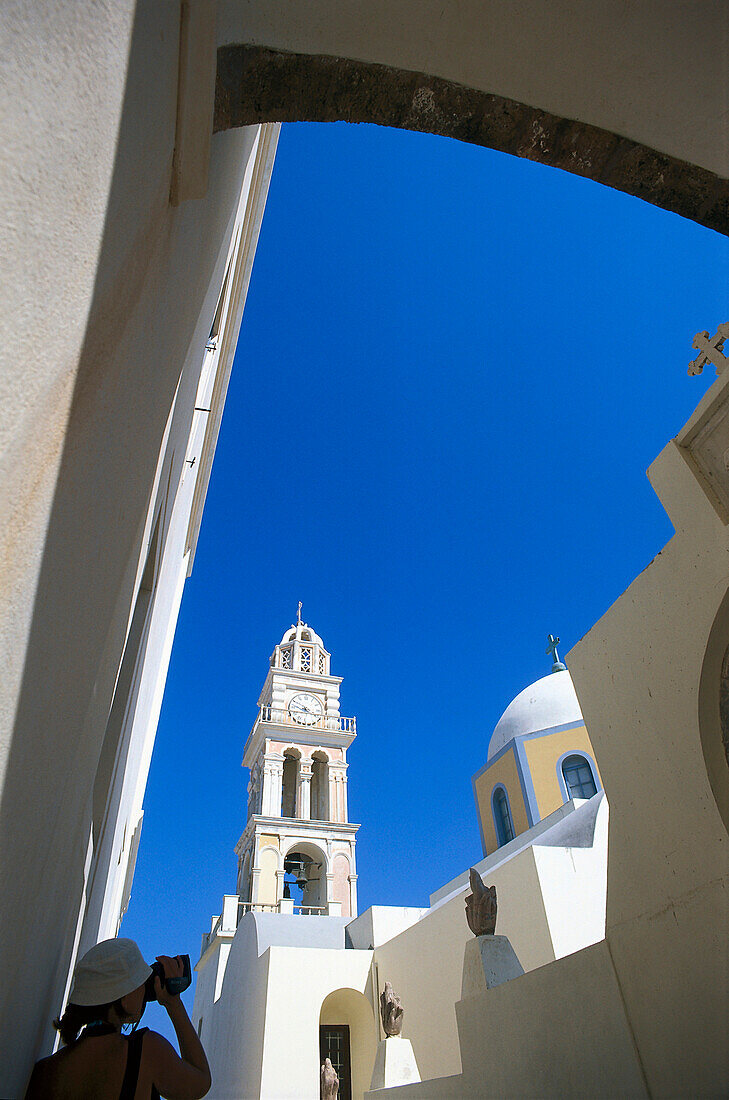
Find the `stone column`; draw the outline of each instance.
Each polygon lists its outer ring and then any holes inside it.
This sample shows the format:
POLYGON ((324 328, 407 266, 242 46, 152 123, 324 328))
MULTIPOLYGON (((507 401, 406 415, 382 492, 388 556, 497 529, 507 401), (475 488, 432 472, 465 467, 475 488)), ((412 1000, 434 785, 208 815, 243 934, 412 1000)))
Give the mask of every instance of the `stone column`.
POLYGON ((253 866, 251 869, 251 884, 250 901, 254 903, 258 902, 261 868, 257 866, 253 866))
POLYGON ((262 814, 266 816, 275 817, 281 817, 282 780, 283 772, 283 760, 279 757, 266 755, 264 758, 263 781, 262 814))
POLYGON ((271 722, 284 722, 286 718, 285 699, 286 693, 284 685, 279 683, 274 683, 272 690, 270 703, 271 709, 271 722))
POLYGON ((350 874, 349 877, 350 901, 350 912, 352 919, 358 915, 357 900, 357 874, 350 874))
POLYGON ((229 933, 235 932, 238 922, 238 907, 239 899, 238 895, 224 895, 223 902, 223 909, 221 927, 221 931, 229 933))
POLYGON ((257 762, 253 767, 251 771, 248 787, 248 800, 247 815, 248 819, 253 815, 261 812, 260 798, 261 794, 261 772, 259 764, 257 762))
POLYGON ((339 719, 340 695, 339 687, 334 685, 328 685, 326 689, 326 716, 339 719))
POLYGON ((347 765, 340 762, 332 762, 329 766, 329 803, 330 821, 342 823, 347 822, 346 774, 347 765))
POLYGON ((341 793, 340 797, 341 809, 341 822, 348 822, 348 809, 347 786, 347 771, 348 765, 344 764, 341 771, 341 793))
POLYGON ((329 811, 329 820, 333 822, 337 822, 341 821, 338 794, 339 796, 338 770, 339 765, 331 762, 328 767, 328 789, 329 811))
POLYGON ((311 818, 311 794, 312 762, 309 760, 300 759, 298 766, 297 803, 296 817, 300 819, 307 820, 311 818))

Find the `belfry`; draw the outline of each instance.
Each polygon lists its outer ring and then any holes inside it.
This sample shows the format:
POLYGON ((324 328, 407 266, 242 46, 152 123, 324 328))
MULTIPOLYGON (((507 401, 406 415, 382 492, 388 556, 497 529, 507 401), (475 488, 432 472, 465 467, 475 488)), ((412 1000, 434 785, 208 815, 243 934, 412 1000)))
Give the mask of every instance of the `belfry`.
POLYGON ((355 835, 359 826, 348 822, 347 801, 347 750, 356 736, 356 719, 340 716, 339 706, 341 677, 331 676, 331 657, 319 635, 301 619, 301 603, 296 622, 285 633, 270 658, 270 667, 258 701, 259 711, 245 745, 243 763, 250 771, 246 825, 235 849, 238 857, 238 892, 241 908, 290 913, 352 917, 357 915, 355 835))

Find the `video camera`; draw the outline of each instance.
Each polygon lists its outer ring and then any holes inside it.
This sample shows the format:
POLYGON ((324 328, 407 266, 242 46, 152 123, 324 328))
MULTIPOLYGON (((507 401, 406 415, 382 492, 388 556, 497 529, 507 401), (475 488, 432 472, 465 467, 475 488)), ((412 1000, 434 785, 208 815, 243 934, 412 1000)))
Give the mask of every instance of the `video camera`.
POLYGON ((183 974, 165 978, 164 967, 158 960, 150 964, 152 972, 145 983, 145 1002, 156 1002, 155 983, 155 978, 159 977, 161 983, 168 993, 172 995, 178 995, 189 987, 191 983, 191 969, 190 958, 187 953, 179 956, 183 964, 183 974))

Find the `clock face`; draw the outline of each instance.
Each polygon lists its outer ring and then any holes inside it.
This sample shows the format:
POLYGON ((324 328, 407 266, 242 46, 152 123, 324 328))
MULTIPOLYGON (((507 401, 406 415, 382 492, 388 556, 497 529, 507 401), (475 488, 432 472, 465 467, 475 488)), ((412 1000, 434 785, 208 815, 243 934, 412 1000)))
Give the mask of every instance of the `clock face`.
POLYGON ((309 693, 299 693, 292 697, 289 703, 288 708, 291 718, 299 724, 310 725, 319 720, 323 714, 323 708, 320 699, 309 693))

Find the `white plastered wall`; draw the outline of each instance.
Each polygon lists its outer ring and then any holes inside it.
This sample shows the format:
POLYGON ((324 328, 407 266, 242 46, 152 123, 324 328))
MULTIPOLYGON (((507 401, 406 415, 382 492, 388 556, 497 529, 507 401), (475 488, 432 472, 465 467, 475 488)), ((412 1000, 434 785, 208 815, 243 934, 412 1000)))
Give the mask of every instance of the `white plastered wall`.
MULTIPOLYGON (((0 1092, 19 1095, 34 1057, 50 1049, 52 1018, 61 1008, 76 947, 115 929, 130 887, 146 775, 180 596, 196 535, 188 523, 201 508, 219 420, 201 432, 193 414, 207 339, 237 226, 243 227, 237 293, 231 297, 229 360, 220 351, 213 405, 222 406, 275 146, 275 126, 263 151, 256 127, 213 138, 205 196, 174 206, 170 203, 173 153, 179 140, 180 6, 145 1, 81 11, 66 2, 6 4, 0 22, 7 79, 13 88, 13 108, 0 123, 3 211, 10 228, 2 278, 3 358, 0 427, 0 568, 3 580, 0 643, 5 659, 0 694, 0 827, 2 956, 0 1092), (186 461, 197 447, 200 474, 190 476, 186 461), (240 202, 247 186, 252 206, 240 202)), ((215 79, 213 48, 202 65, 202 81, 215 79)))
POLYGON ((536 107, 568 119, 577 119, 728 177, 729 149, 726 114, 729 77, 721 61, 729 46, 729 13, 723 0, 684 3, 680 0, 594 0, 580 5, 567 0, 524 0, 518 4, 487 0, 376 0, 363 4, 353 0, 291 0, 286 5, 272 5, 264 0, 226 0, 220 5, 219 42, 248 43, 294 52, 357 59, 430 74, 536 107), (714 59, 713 80, 705 79, 708 58, 714 59))
POLYGON ((723 458, 728 446, 729 369, 717 379, 677 438, 669 443, 648 471, 674 526, 676 535, 567 657, 611 802, 606 939, 490 991, 477 1002, 457 1005, 463 1075, 391 1091, 392 1100, 480 1096, 487 1078, 495 1096, 711 1096, 723 1094, 729 1074, 726 1021, 729 1010, 729 954, 725 943, 729 912, 729 846, 723 813, 729 788, 729 768, 719 740, 720 659, 729 642, 726 606, 729 584, 727 512, 718 499, 729 494, 729 477, 723 458), (489 1039, 498 1029, 499 1042, 489 1047, 489 1039), (527 1034, 529 1058, 522 1057, 527 1034))
MULTIPOLYGON (((497 933, 508 937, 524 969, 530 972, 604 937, 608 802, 603 799, 599 808, 592 847, 529 846, 501 864, 482 871, 485 883, 496 886, 498 902, 497 933)), ((471 888, 463 884, 423 914, 420 920, 375 949, 375 967, 379 988, 389 979, 406 1007, 403 1034, 411 1040, 422 1078, 438 1078, 461 1071, 461 1055, 455 1009, 461 997, 462 963, 465 943, 473 937, 465 919, 465 899, 471 888)))

